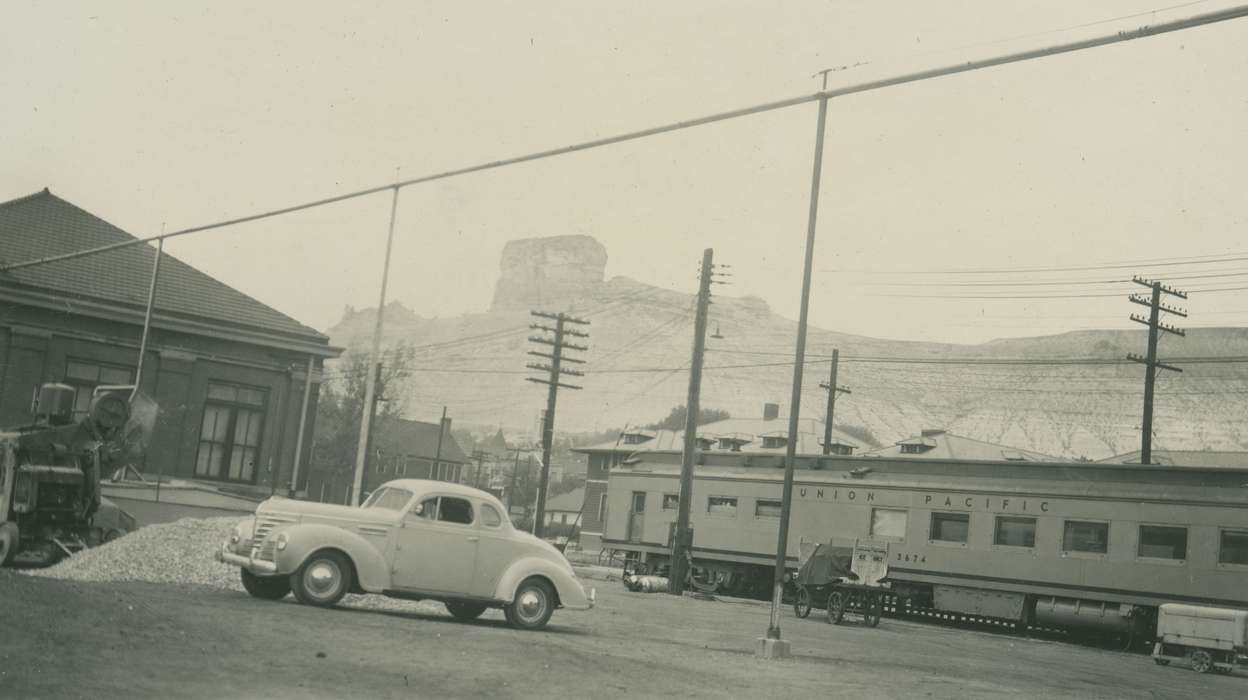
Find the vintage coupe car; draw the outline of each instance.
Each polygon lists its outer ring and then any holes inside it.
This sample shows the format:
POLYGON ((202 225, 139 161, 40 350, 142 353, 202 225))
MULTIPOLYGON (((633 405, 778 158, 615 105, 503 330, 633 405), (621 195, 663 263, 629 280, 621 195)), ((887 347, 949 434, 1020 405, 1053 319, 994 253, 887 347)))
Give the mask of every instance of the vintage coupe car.
POLYGON ((566 558, 551 545, 512 526, 500 501, 491 494, 462 485, 430 480, 400 479, 384 483, 359 508, 272 497, 258 506, 255 517, 241 520, 217 555, 219 560, 240 567, 243 587, 254 597, 276 600, 293 591, 300 603, 332 607, 347 593, 373 593, 413 600, 429 599, 443 602, 455 619, 472 620, 489 608, 502 608, 509 623, 524 630, 544 628, 556 608, 592 609, 595 589, 584 589, 566 558))

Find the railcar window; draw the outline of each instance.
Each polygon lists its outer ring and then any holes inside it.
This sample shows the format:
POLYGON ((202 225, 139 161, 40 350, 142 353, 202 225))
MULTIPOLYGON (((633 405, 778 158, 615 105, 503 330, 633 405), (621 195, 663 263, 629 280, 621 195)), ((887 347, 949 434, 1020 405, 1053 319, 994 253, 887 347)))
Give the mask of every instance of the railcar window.
POLYGON ((935 541, 964 543, 968 541, 970 515, 966 513, 949 513, 933 512, 931 517, 930 540, 935 541))
POLYGON ((709 496, 707 510, 708 514, 735 516, 737 509, 737 497, 727 497, 709 496))
POLYGON ((1179 560, 1186 560, 1187 528, 1175 527, 1140 525, 1139 530, 1139 537, 1138 556, 1143 557, 1179 560))
POLYGON ((1063 551, 1099 553, 1107 553, 1109 523, 1077 521, 1066 521, 1064 525, 1063 546, 1063 551))
POLYGON ((664 494, 663 498, 662 507, 663 510, 677 510, 679 507, 679 494, 664 494))
POLYGON ((997 516, 994 537, 994 544, 999 545, 1022 547, 1034 547, 1036 522, 1035 518, 1009 516, 997 516))
POLYGON ((1236 530, 1224 529, 1220 533, 1219 563, 1248 565, 1248 530, 1236 530))
POLYGON ((762 518, 779 518, 781 514, 782 505, 781 501, 757 499, 755 509, 755 517, 762 518))
POLYGON ((904 539, 908 522, 908 510, 873 508, 870 533, 873 537, 900 540, 904 539))

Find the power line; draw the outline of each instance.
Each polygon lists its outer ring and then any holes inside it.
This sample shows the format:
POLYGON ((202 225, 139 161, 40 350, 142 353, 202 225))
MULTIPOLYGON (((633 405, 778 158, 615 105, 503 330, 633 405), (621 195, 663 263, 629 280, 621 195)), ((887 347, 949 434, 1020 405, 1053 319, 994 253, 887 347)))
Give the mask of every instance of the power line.
POLYGON ((439 172, 257 213, 143 238, 139 238, 72 252, 0 265, 0 272, 73 259, 155 241, 252 222, 389 191, 395 192, 404 187, 570 154, 810 103, 822 103, 829 99, 951 75, 1057 55, 1178 31, 1248 16, 1248 4, 1233 7, 1152 25, 1147 25, 1102 36, 988 58, 963 62, 821 91, 816 93, 721 112, 626 133, 439 172))

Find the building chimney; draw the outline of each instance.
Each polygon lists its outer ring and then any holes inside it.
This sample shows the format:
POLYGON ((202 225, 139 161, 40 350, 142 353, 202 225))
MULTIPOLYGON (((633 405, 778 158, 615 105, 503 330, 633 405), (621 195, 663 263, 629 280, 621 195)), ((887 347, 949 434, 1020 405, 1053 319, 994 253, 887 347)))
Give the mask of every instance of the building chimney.
POLYGON ((765 403, 763 410, 763 418, 765 421, 776 420, 779 416, 779 405, 775 403, 765 403))

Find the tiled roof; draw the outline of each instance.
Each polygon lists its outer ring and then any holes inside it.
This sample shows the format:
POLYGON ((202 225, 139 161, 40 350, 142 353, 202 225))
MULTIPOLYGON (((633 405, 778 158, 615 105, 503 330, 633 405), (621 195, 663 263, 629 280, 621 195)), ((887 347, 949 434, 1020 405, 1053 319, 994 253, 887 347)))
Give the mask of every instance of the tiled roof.
MULTIPOLYGON (((383 417, 378 419, 373 438, 375 447, 388 456, 412 456, 431 460, 438 456, 438 424, 392 417, 383 417)), ((443 433, 440 456, 440 461, 463 464, 470 461, 448 429, 443 433)))
MULTIPOLYGON (((1159 450, 1152 450, 1151 463, 1160 465, 1205 468, 1248 468, 1248 452, 1237 451, 1159 450)), ((1099 461, 1103 463, 1140 464, 1141 452, 1137 450, 1132 452, 1113 456, 1099 461)))
MULTIPOLYGON (((743 453, 770 454, 785 454, 787 447, 763 447, 763 436, 787 436, 787 419, 771 419, 730 418, 698 426, 697 437, 717 441, 715 446, 706 452, 729 451, 718 448, 718 438, 725 438, 739 443, 745 441, 739 451, 743 453)), ((627 453, 652 450, 682 450, 684 430, 626 430, 625 434, 645 433, 655 437, 640 443, 626 444, 623 440, 606 442, 590 446, 574 448, 574 452, 616 452, 627 453)), ((812 419, 800 419, 799 424, 797 453, 802 454, 821 454, 824 426, 822 422, 812 419)), ((858 448, 860 444, 845 433, 833 429, 833 443, 858 448)))
POLYGON ((1058 462, 1067 461, 1060 458, 1040 453, 973 439, 942 431, 926 430, 920 435, 899 441, 893 445, 863 453, 863 456, 915 458, 928 459, 1035 461, 1044 462, 1058 462), (928 448, 919 453, 902 452, 902 445, 913 445, 928 448))
MULTIPOLYGON (((70 303, 74 300, 95 301, 142 310, 146 303, 155 249, 147 244, 138 244, 102 253, 0 273, 0 285, 24 288, 51 294, 70 303)), ((54 195, 46 190, 0 204, 0 261, 10 263, 62 254, 135 239, 130 234, 54 195)), ((217 326, 240 327, 327 344, 327 336, 224 284, 167 254, 162 256, 155 307, 158 312, 186 319, 208 321, 217 326)))

